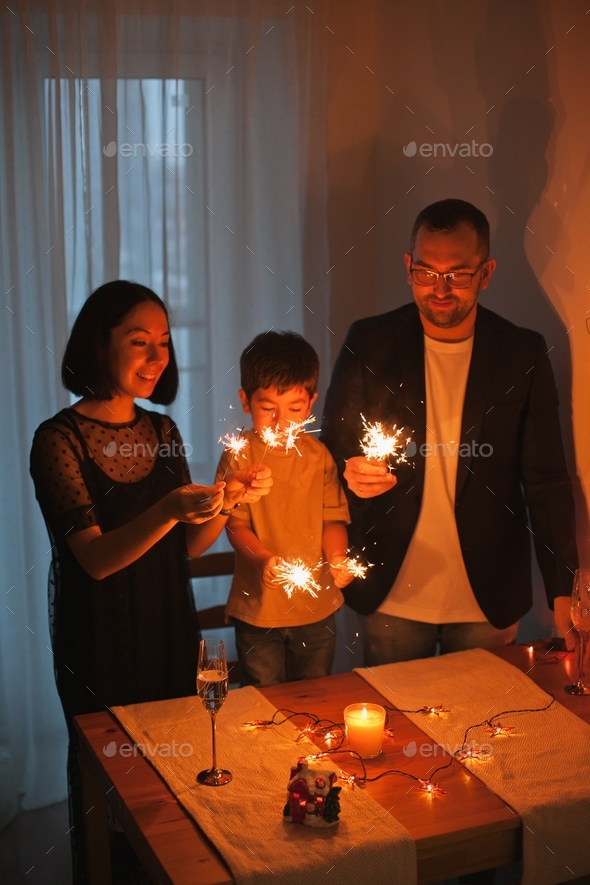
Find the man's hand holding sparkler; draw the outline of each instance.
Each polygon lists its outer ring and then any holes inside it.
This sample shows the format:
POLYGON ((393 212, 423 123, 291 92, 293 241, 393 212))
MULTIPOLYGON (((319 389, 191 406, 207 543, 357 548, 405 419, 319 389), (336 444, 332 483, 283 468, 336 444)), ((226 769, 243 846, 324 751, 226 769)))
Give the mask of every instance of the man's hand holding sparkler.
POLYGON ((346 461, 346 468, 343 474, 350 490, 359 498, 368 499, 381 495, 393 488, 397 482, 397 477, 390 472, 386 463, 382 460, 368 459, 364 456, 354 456, 346 461))

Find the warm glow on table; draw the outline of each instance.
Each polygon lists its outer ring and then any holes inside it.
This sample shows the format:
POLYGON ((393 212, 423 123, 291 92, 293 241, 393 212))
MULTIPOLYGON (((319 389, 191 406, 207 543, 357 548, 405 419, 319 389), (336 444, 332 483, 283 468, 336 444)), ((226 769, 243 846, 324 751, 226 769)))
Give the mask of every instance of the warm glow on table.
POLYGON ((373 758, 381 753, 386 713, 385 709, 379 705, 370 703, 364 704, 360 703, 347 706, 344 711, 344 716, 347 741, 349 748, 356 751, 362 758, 373 758))

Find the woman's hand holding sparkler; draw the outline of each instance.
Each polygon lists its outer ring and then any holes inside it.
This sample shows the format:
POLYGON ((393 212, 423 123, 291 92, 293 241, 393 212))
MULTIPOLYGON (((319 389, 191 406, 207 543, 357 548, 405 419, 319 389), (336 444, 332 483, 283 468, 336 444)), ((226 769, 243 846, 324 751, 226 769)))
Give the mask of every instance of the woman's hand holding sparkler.
POLYGON ((340 589, 344 588, 353 580, 355 576, 352 571, 348 568, 348 558, 346 554, 331 556, 330 563, 330 572, 335 586, 340 589))
POLYGON ((167 519, 196 525, 209 521, 218 514, 223 505, 225 482, 218 482, 211 486, 205 486, 194 484, 178 487, 171 492, 159 503, 164 506, 167 519))
POLYGON ((261 464, 250 466, 228 473, 225 479, 225 489, 223 501, 223 509, 230 510, 239 504, 249 504, 257 502, 263 496, 269 494, 273 481, 270 468, 261 464))
POLYGON ((358 497, 364 499, 369 499, 385 493, 394 487, 397 482, 396 476, 390 472, 386 463, 382 460, 368 459, 364 456, 353 456, 346 461, 346 468, 343 474, 350 490, 358 497))

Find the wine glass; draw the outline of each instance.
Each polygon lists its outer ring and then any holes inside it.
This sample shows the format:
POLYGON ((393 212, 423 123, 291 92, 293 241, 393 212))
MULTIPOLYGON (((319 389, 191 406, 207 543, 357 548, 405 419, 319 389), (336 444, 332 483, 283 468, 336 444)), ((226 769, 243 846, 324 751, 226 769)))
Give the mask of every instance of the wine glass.
POLYGON ((226 659, 225 648, 223 641, 215 639, 205 639, 200 641, 197 671, 197 692, 203 704, 210 714, 212 727, 212 769, 199 772, 196 780, 201 784, 211 786, 218 786, 228 784, 232 779, 232 774, 227 770, 218 768, 216 757, 216 716, 225 700, 228 692, 228 671, 226 659))
POLYGON ((586 644, 590 630, 590 568, 576 569, 571 601, 571 616, 573 625, 578 634, 579 642, 579 656, 578 679, 576 683, 566 686, 566 691, 573 695, 590 695, 590 687, 583 682, 583 674, 586 644))

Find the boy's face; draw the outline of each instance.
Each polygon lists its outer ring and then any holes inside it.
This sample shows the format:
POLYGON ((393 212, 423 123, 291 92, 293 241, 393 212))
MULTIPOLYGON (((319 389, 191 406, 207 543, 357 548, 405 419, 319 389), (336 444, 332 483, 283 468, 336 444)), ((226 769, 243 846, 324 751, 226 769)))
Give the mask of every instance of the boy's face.
POLYGON ((260 388, 254 391, 249 400, 244 390, 238 391, 245 414, 251 414, 253 426, 256 433, 260 434, 265 427, 284 429, 289 426, 289 422, 300 422, 306 419, 310 414, 318 395, 316 392, 311 396, 302 386, 289 388, 285 393, 279 394, 276 387, 260 388))

